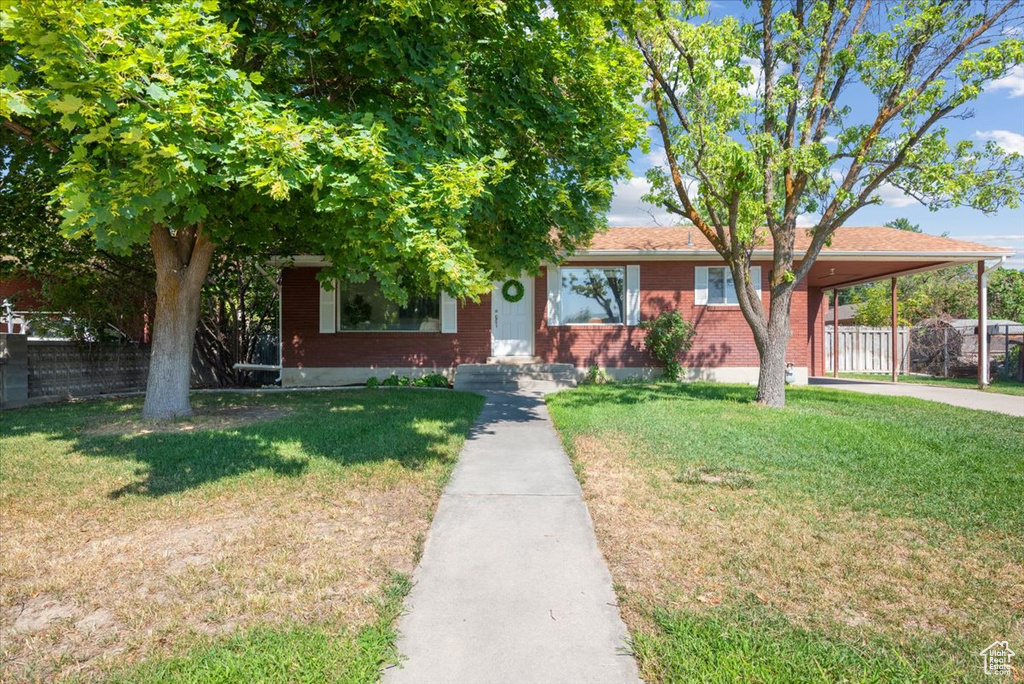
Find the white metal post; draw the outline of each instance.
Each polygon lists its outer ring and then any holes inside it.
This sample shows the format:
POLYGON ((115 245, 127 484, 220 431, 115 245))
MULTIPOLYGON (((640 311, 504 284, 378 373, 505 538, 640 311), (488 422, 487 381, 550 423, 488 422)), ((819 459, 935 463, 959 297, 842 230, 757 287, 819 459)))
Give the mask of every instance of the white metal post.
POLYGON ((994 264, 986 269, 984 259, 978 262, 979 311, 978 326, 978 348, 979 352, 978 365, 978 372, 979 386, 982 390, 990 384, 988 356, 988 329, 987 294, 987 279, 990 272, 1002 266, 1006 259, 1005 255, 994 264))

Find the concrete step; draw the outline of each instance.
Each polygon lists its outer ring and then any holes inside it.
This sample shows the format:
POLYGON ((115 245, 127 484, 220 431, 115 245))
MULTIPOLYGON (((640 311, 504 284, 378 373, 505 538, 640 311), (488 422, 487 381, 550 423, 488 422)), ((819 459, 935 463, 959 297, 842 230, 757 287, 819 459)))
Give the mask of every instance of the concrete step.
POLYGON ((575 367, 569 364, 520 363, 515 365, 503 364, 461 364, 456 369, 454 385, 456 390, 475 391, 525 391, 548 392, 576 386, 578 377, 575 367))

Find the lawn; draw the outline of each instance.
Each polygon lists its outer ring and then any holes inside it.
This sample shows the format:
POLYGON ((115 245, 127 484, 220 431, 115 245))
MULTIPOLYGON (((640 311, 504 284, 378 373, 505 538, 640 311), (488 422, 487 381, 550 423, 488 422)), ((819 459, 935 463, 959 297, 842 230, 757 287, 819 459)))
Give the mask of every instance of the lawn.
POLYGON ((932 681, 985 680, 977 653, 997 638, 1024 646, 1024 470, 1021 465, 1024 419, 902 398, 863 395, 818 388, 790 388, 787 408, 775 411, 752 404, 752 387, 699 384, 616 384, 584 387, 548 397, 549 410, 578 471, 646 682, 932 681))
MULTIPOLYGON (((969 389, 977 389, 978 384, 976 378, 953 377, 948 378, 920 375, 913 375, 901 374, 898 381, 903 383, 929 385, 944 387, 955 387, 969 389)), ((1024 383, 1016 380, 993 378, 989 387, 984 391, 1001 394, 1024 396, 1024 383)), ((886 374, 854 373, 840 373, 841 378, 886 382, 891 381, 891 376, 886 374)))
POLYGON ((382 665, 393 658, 393 624, 442 487, 483 401, 476 395, 422 390, 363 391, 323 393, 207 394, 195 397, 196 418, 159 426, 138 420, 142 400, 111 400, 22 410, 0 414, 0 532, 4 556, 0 567, 0 681, 109 677, 115 681, 376 681, 382 665))

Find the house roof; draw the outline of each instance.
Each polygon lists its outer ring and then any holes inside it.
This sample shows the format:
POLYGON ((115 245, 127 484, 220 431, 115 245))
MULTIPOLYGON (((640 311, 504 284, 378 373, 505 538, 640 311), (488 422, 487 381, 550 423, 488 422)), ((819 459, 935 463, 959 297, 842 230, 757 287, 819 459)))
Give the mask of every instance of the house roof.
MULTIPOLYGON (((838 306, 838 313, 840 322, 853 320, 855 318, 859 305, 858 303, 842 304, 838 306)), ((834 309, 829 304, 826 320, 827 324, 832 322, 834 317, 834 309)))
MULTIPOLYGON (((1015 250, 884 227, 841 227, 834 234, 830 244, 821 251, 821 258, 838 257, 865 257, 972 258, 994 258, 1013 255, 1015 250)), ((593 256, 643 253, 699 257, 717 253, 703 234, 696 228, 687 226, 667 227, 632 226, 628 227, 611 227, 595 235, 588 248, 578 251, 575 256, 593 256)), ((805 230, 798 230, 795 245, 798 258, 809 246, 810 238, 805 230)), ((765 244, 754 253, 771 253, 771 239, 765 230, 765 244)))
MULTIPOLYGON (((1013 335, 1024 334, 1024 324, 1015 321, 1004 319, 987 319, 989 334, 1000 334, 1007 333, 1013 335)), ((976 334, 979 322, 977 318, 971 318, 967 319, 954 319, 943 322, 950 327, 971 334, 976 334)))

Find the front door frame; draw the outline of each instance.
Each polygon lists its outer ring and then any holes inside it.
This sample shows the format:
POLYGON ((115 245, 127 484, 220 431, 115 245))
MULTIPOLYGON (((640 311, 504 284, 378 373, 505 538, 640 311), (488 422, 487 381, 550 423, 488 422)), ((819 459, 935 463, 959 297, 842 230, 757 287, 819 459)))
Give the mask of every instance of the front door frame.
POLYGON ((528 331, 524 341, 528 341, 528 352, 520 354, 498 354, 495 349, 496 331, 496 325, 498 314, 497 307, 499 303, 499 298, 503 297, 501 290, 507 280, 496 281, 492 282, 491 305, 491 356, 496 358, 511 357, 529 358, 535 356, 536 346, 535 342, 536 324, 535 316, 536 312, 535 297, 535 278, 524 272, 517 279, 524 284, 524 294, 523 298, 528 309, 528 331))

